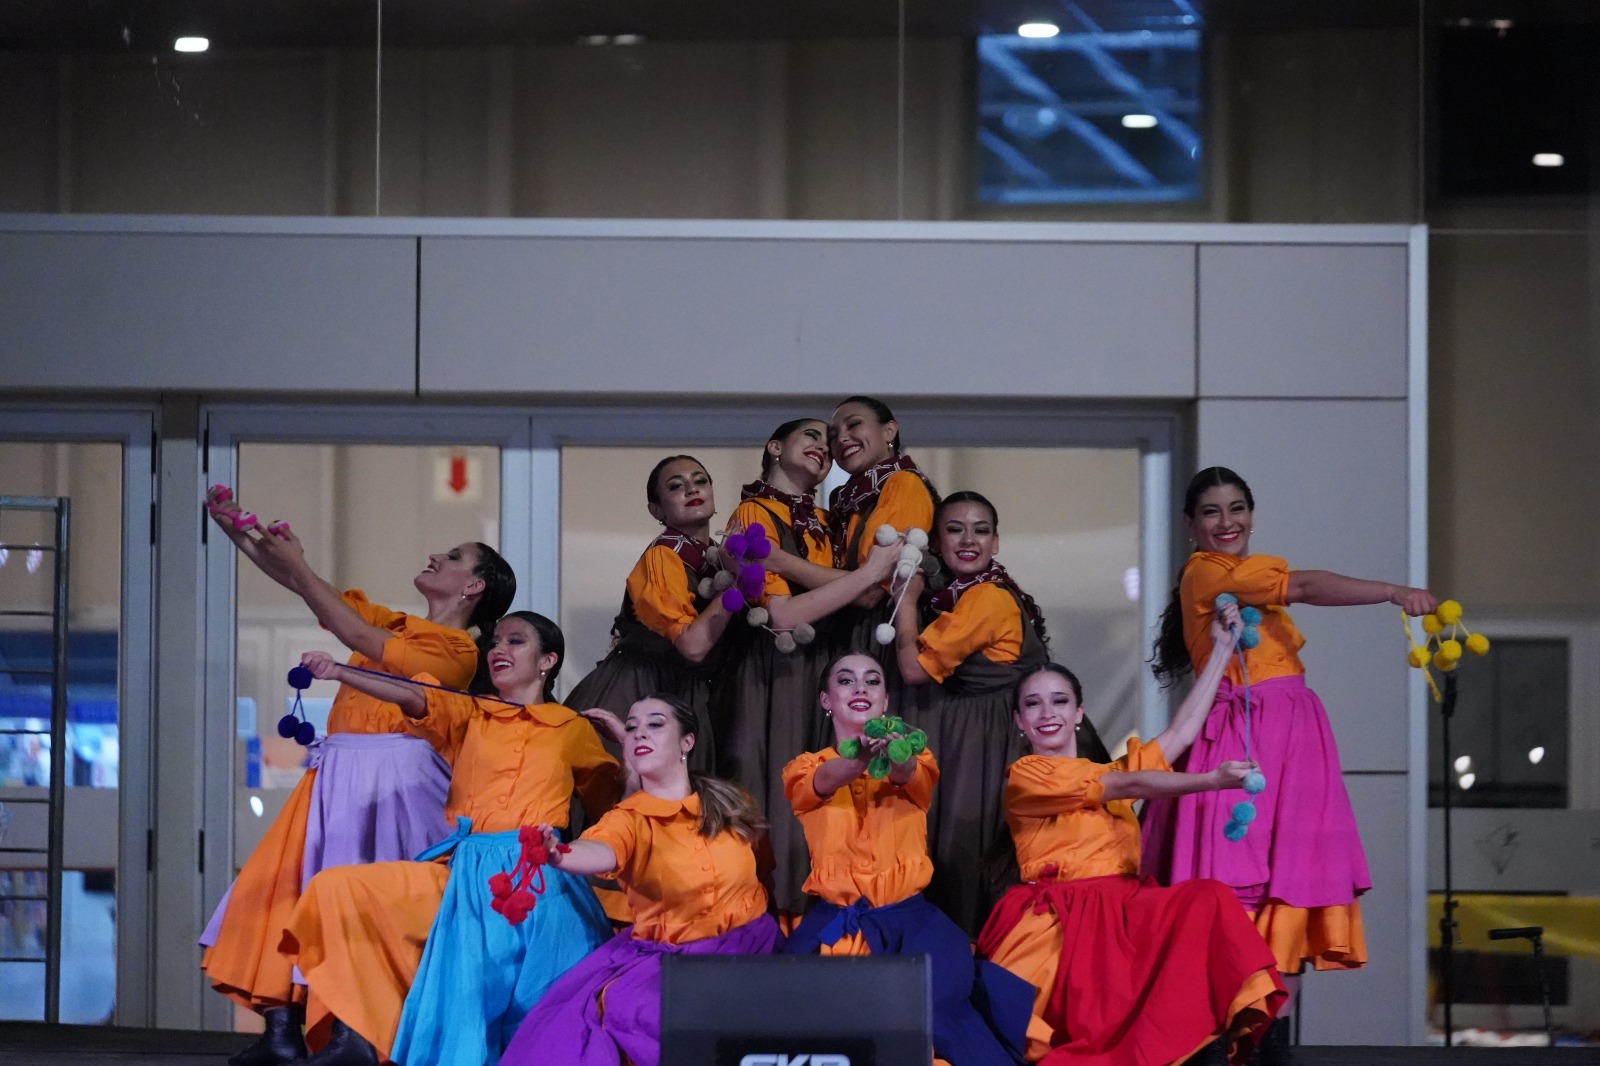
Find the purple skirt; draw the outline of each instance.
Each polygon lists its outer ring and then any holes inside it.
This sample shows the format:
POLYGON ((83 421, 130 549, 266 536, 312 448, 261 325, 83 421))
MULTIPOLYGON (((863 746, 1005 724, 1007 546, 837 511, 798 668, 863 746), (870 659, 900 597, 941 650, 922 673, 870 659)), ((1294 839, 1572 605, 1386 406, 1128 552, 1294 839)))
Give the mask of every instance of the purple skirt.
MULTIPOLYGON (((1242 841, 1230 842, 1222 834, 1234 805, 1249 797, 1242 790, 1210 791, 1146 802, 1143 824, 1142 872, 1166 885, 1197 878, 1216 879, 1229 886, 1247 909, 1254 911, 1269 899, 1300 908, 1344 906, 1372 885, 1339 762, 1335 740, 1323 704, 1298 675, 1251 684, 1250 752, 1266 779, 1266 789, 1256 797, 1257 816, 1242 841)), ((1207 773, 1224 761, 1246 759, 1244 689, 1224 680, 1199 736, 1173 768, 1186 772, 1207 773)))
MULTIPOLYGON (((425 739, 408 734, 337 733, 325 736, 311 748, 311 766, 317 769, 308 810, 301 885, 324 867, 407 860, 453 833, 443 811, 450 780, 450 767, 425 739)), ((199 942, 212 947, 231 898, 231 886, 217 907, 199 942)))
POLYGON ((634 938, 630 926, 601 946, 556 981, 522 1022, 500 1061, 501 1066, 544 1066, 551 1063, 573 1066, 660 1066, 660 958, 664 953, 751 955, 774 953, 782 938, 775 920, 765 914, 722 935, 674 945, 634 938))

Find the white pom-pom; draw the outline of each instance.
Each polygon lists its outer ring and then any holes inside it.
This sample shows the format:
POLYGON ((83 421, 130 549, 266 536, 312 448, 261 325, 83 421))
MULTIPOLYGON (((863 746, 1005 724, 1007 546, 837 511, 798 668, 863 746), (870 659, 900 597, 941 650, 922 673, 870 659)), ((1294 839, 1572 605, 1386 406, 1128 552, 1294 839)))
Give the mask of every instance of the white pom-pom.
POLYGON ((774 646, 778 652, 786 654, 796 651, 797 642, 791 633, 785 632, 780 632, 775 635, 774 646))
POLYGON ((767 609, 762 607, 751 607, 747 613, 747 620, 750 625, 759 627, 767 625, 769 621, 769 613, 767 609))
POLYGON ((880 645, 888 645, 893 643, 895 638, 895 629, 893 624, 885 622, 877 626, 874 633, 874 639, 880 645))
POLYGON ((717 571, 713 578, 713 586, 716 591, 721 591, 732 587, 735 582, 735 576, 727 570, 717 571))
POLYGON ((875 542, 881 546, 887 546, 893 544, 898 538, 898 534, 894 527, 888 524, 884 524, 879 526, 875 535, 875 542))
POLYGON ((710 544, 704 550, 704 558, 707 565, 720 565, 721 557, 721 552, 719 546, 715 544, 710 544))
POLYGON ((714 595, 717 590, 712 578, 707 577, 700 580, 698 584, 698 594, 701 599, 709 599, 714 595))
POLYGON ((927 532, 919 528, 913 527, 907 531, 906 537, 908 544, 917 548, 920 550, 928 548, 929 540, 927 532))
POLYGON ((917 571, 917 567, 916 563, 909 561, 902 561, 896 565, 895 576, 898 580, 903 581, 907 580, 917 571))
POLYGON ((816 634, 814 627, 808 623, 800 623, 794 627, 792 634, 796 642, 802 645, 807 645, 811 643, 815 640, 816 634))
POLYGON ((935 555, 931 553, 924 553, 920 559, 919 564, 925 575, 931 577, 940 573, 941 565, 939 558, 935 555))
POLYGON ((921 550, 914 546, 907 544, 901 547, 899 556, 900 562, 910 562, 915 565, 919 565, 922 558, 922 554, 921 550))

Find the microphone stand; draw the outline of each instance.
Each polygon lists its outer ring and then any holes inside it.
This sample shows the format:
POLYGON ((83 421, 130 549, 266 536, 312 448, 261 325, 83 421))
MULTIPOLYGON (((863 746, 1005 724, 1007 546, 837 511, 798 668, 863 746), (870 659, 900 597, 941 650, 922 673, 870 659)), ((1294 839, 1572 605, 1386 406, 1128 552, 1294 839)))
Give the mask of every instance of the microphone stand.
POLYGON ((1452 878, 1451 793, 1452 750, 1450 740, 1450 724, 1454 714, 1457 700, 1457 673, 1453 670, 1444 674, 1441 705, 1443 854, 1443 907, 1439 925, 1440 935, 1440 986, 1443 1010, 1444 1045, 1447 1049, 1453 1045, 1453 951, 1459 924, 1455 917, 1456 902, 1453 897, 1452 878))

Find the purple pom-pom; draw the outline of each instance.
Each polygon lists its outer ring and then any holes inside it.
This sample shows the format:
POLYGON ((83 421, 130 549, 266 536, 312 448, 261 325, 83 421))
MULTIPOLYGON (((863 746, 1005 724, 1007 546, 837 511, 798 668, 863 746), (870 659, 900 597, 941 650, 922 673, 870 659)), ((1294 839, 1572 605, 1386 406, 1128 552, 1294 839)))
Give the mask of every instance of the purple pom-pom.
POLYGON ((304 746, 308 746, 316 739, 316 731, 314 725, 308 721, 300 722, 295 734, 294 738, 299 745, 304 746))
POLYGON ((759 564, 751 563, 742 567, 738 575, 737 586, 744 594, 747 599, 753 599, 758 598, 765 584, 765 570, 759 564))
POLYGON ((280 718, 277 724, 277 732, 283 739, 289 739, 296 736, 300 723, 299 719, 294 714, 287 714, 280 718))
POLYGON ((766 539, 750 539, 747 545, 749 557, 758 560, 763 560, 770 556, 772 549, 772 542, 766 539))
POLYGON ((767 542, 770 544, 765 528, 759 525, 754 525, 745 530, 745 535, 747 546, 753 550, 755 545, 759 542, 767 542))
POLYGON ((731 613, 735 613, 743 609, 745 605, 745 598, 742 592, 736 588, 729 588, 722 593, 721 602, 724 608, 731 613))
POLYGON ((287 676, 287 682, 290 687, 297 690, 305 690, 315 681, 312 673, 306 666, 298 665, 289 669, 287 676))
POLYGON ((726 538, 723 544, 724 549, 736 558, 742 558, 747 552, 747 543, 745 535, 740 533, 732 533, 726 538))

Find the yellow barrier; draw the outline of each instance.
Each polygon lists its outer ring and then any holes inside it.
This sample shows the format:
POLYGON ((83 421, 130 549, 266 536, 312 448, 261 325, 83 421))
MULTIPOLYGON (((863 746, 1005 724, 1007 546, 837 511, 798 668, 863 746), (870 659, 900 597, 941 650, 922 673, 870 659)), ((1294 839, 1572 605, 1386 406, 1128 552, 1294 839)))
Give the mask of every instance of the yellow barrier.
MULTIPOLYGON (((1459 936, 1458 950, 1515 954, 1528 954, 1531 948, 1526 940, 1488 940, 1488 930, 1511 927, 1541 926, 1545 929, 1543 942, 1549 955, 1600 958, 1600 898, 1537 895, 1460 894, 1455 896, 1459 936)), ((1428 900, 1429 923, 1428 940, 1430 949, 1437 947, 1443 895, 1430 893, 1428 900)))

